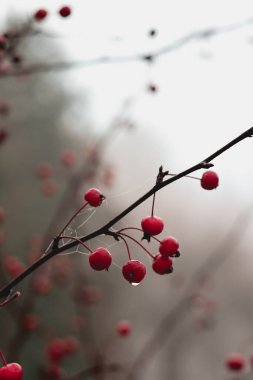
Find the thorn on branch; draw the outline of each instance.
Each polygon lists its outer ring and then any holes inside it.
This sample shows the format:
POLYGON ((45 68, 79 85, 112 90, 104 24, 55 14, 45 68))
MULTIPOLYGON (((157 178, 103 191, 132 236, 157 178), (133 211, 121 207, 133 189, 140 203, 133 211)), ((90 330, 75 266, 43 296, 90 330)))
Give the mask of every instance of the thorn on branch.
POLYGON ((120 239, 119 235, 115 232, 109 230, 105 232, 105 235, 108 235, 113 237, 116 241, 120 241, 120 239))
POLYGON ((206 162, 207 161, 204 161, 201 163, 202 167, 202 168, 207 169, 208 169, 214 166, 214 164, 206 162))
POLYGON ((58 249, 59 248, 59 244, 60 236, 58 236, 53 239, 52 250, 58 249))
POLYGON ((164 177, 168 175, 169 173, 169 171, 163 171, 163 166, 160 166, 158 176, 157 174, 156 185, 157 185, 163 182, 164 177))
POLYGON ((17 291, 13 294, 10 293, 4 301, 0 303, 0 307, 4 307, 5 306, 21 295, 21 292, 17 291))

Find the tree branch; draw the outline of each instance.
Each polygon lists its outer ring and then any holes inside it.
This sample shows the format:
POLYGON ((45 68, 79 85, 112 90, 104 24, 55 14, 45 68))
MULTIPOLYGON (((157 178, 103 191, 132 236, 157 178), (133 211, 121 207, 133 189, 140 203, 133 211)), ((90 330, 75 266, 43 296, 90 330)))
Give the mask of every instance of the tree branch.
MULTIPOLYGON (((154 194, 164 187, 197 170, 202 169, 206 169, 214 165, 209 162, 236 144, 248 137, 252 137, 253 131, 253 126, 224 146, 197 164, 166 180, 166 181, 157 183, 145 194, 110 221, 90 234, 79 238, 82 242, 85 242, 101 235, 111 234, 110 228, 122 219, 133 210, 154 194)), ((0 298, 7 297, 11 294, 13 288, 25 278, 50 259, 58 254, 71 249, 78 245, 77 240, 59 247, 58 242, 56 237, 49 252, 45 254, 21 274, 0 290, 0 298)))

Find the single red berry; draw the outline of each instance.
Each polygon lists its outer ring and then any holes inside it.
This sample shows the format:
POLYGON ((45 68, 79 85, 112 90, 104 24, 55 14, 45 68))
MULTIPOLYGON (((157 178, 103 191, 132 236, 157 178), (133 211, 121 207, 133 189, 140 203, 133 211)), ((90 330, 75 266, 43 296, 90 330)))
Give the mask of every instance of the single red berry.
POLYGON ((126 280, 133 284, 137 284, 141 282, 144 278, 146 274, 146 269, 145 265, 141 262, 137 260, 131 260, 129 261, 123 265, 122 270, 123 275, 126 280))
POLYGON ((243 355, 239 353, 232 353, 227 359, 225 363, 227 368, 233 371, 238 371, 242 370, 245 366, 245 359, 243 355))
POLYGON ((41 184, 41 190, 42 194, 46 197, 50 197, 55 195, 57 193, 58 189, 58 184, 56 180, 49 178, 50 179, 45 179, 41 184))
POLYGON ((87 190, 84 196, 84 199, 88 202, 90 206, 95 207, 96 207, 100 206, 105 198, 98 189, 94 188, 90 188, 92 189, 87 190))
POLYGON ((3 380, 21 380, 23 376, 23 370, 21 366, 17 363, 10 363, 0 368, 0 379, 3 380))
POLYGON ((120 335, 125 337, 126 336, 130 335, 132 328, 130 322, 126 320, 123 320, 119 322, 117 326, 117 333, 120 335))
POLYGON ((173 237, 172 236, 168 236, 162 240, 159 247, 159 251, 162 256, 172 256, 176 254, 179 248, 179 244, 177 240, 173 237))
POLYGON ((4 366, 0 368, 0 379, 3 380, 22 380, 23 374, 23 370, 21 366, 17 363, 11 363, 7 364, 4 356, 1 351, 0 354, 0 355, 3 362, 4 366))
POLYGON ((99 247, 93 252, 89 255, 89 262, 91 267, 95 270, 99 271, 104 270, 108 270, 108 269, 112 262, 112 257, 109 251, 106 249, 102 247, 99 247))
POLYGON ((164 226, 164 222, 163 221, 160 217, 154 216, 148 216, 144 218, 143 218, 141 222, 141 226, 143 231, 151 235, 156 235, 160 234, 163 230, 164 226))
POLYGON ((56 338, 55 338, 51 340, 46 348, 46 354, 49 359, 53 362, 55 363, 59 363, 63 359, 66 354, 66 343, 64 339, 56 338))
POLYGON ((149 84, 148 87, 148 91, 152 93, 158 92, 157 91, 157 86, 153 84, 149 84))
MULTIPOLYGON (((22 325, 23 329, 30 332, 34 331, 38 328, 39 324, 39 319, 37 315, 32 313, 29 313, 25 314, 22 320, 22 325)), ((0 378, 1 380, 1 376, 0 378)))
POLYGON ((76 164, 77 159, 76 152, 70 149, 67 149, 63 151, 61 155, 61 160, 62 164, 66 167, 71 167, 76 164))
POLYGON ((52 284, 48 277, 40 276, 38 277, 36 277, 33 282, 33 289, 34 293, 40 296, 42 296, 46 295, 51 291, 52 285, 52 284))
POLYGON ((62 17, 66 17, 70 16, 71 12, 71 8, 68 6, 63 6, 59 11, 60 16, 62 17))
POLYGON ((165 257, 160 254, 157 254, 152 265, 153 270, 157 273, 161 275, 171 273, 172 269, 173 261, 170 257, 165 257))
POLYGON ((48 11, 44 9, 40 9, 36 11, 34 15, 34 17, 37 21, 41 21, 47 17, 48 13, 48 11))
POLYGON ((77 352, 79 348, 80 345, 78 340, 73 336, 69 336, 64 339, 66 345, 65 350, 66 350, 66 354, 73 354, 77 352))
POLYGON ((207 190, 212 190, 218 187, 219 182, 219 178, 216 172, 210 170, 205 172, 204 172, 201 179, 201 184, 202 188, 206 189, 207 190))
POLYGON ((23 265, 17 257, 13 256, 8 256, 4 258, 4 263, 3 261, 4 268, 9 275, 13 277, 17 277, 19 275, 24 271, 24 267, 23 265))
POLYGON ((52 176, 53 172, 53 168, 51 164, 47 162, 42 162, 37 166, 36 170, 36 174, 38 178, 44 179, 52 176))
POLYGON ((88 305, 90 305, 98 303, 101 299, 102 295, 100 289, 94 286, 86 286, 79 289, 78 290, 76 296, 77 300, 84 303, 88 305))

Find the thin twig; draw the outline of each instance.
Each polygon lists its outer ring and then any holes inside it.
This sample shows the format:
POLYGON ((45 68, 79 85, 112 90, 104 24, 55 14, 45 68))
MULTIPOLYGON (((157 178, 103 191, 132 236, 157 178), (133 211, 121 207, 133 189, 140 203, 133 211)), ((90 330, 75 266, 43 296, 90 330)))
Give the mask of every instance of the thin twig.
POLYGON ((48 64, 46 63, 33 64, 22 68, 13 68, 6 72, 0 72, 0 78, 5 78, 20 75, 31 75, 39 73, 52 72, 56 72, 80 68, 102 64, 117 63, 124 63, 136 61, 144 61, 151 62, 158 57, 175 51, 183 47, 196 40, 213 38, 213 37, 240 29, 253 23, 253 17, 242 21, 219 27, 212 27, 193 32, 177 39, 171 43, 151 52, 134 54, 123 56, 103 56, 92 59, 68 62, 61 62, 48 64))

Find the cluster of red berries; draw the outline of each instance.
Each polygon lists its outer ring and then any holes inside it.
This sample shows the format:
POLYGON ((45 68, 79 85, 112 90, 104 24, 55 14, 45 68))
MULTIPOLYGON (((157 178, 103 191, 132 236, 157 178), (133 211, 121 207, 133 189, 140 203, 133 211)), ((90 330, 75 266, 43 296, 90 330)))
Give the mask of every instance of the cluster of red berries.
POLYGON ((48 365, 44 372, 46 376, 49 376, 49 378, 61 380, 63 377, 63 371, 61 367, 62 361, 68 356, 74 354, 78 351, 80 345, 77 339, 73 335, 65 338, 55 338, 50 341, 46 347, 45 352, 46 356, 49 361, 48 365))
MULTIPOLYGON (((180 256, 178 240, 171 236, 167 236, 161 241, 156 238, 154 239, 159 242, 159 252, 154 256, 148 251, 141 244, 131 237, 130 238, 142 247, 153 259, 152 269, 158 274, 162 275, 172 273, 173 271, 173 258, 180 256)), ((139 284, 144 278, 146 274, 146 268, 144 264, 138 260, 133 260, 130 256, 129 249, 128 247, 129 259, 122 267, 122 273, 125 279, 132 284, 139 284)), ((97 271, 108 270, 112 262, 112 257, 110 252, 104 247, 99 247, 89 255, 89 263, 92 268, 97 271)), ((141 224, 141 229, 144 233, 144 237, 149 241, 151 237, 158 235, 164 230, 164 221, 159 217, 153 215, 153 207, 152 209, 152 215, 142 219, 141 224)), ((213 171, 208 170, 204 173, 200 181, 202 188, 209 190, 217 188, 219 181, 218 175, 213 171)), ((97 207, 101 205, 104 197, 98 189, 92 188, 85 193, 84 199, 93 207, 97 207)), ((119 230, 117 235, 120 239, 129 236, 119 230)))
MULTIPOLYGON (((45 9, 40 9, 36 11, 34 15, 34 19, 37 21, 41 21, 45 19, 48 15, 48 11, 45 9)), ((70 7, 68 6, 63 6, 59 9, 58 13, 61 17, 65 18, 71 15, 72 11, 70 7)))

